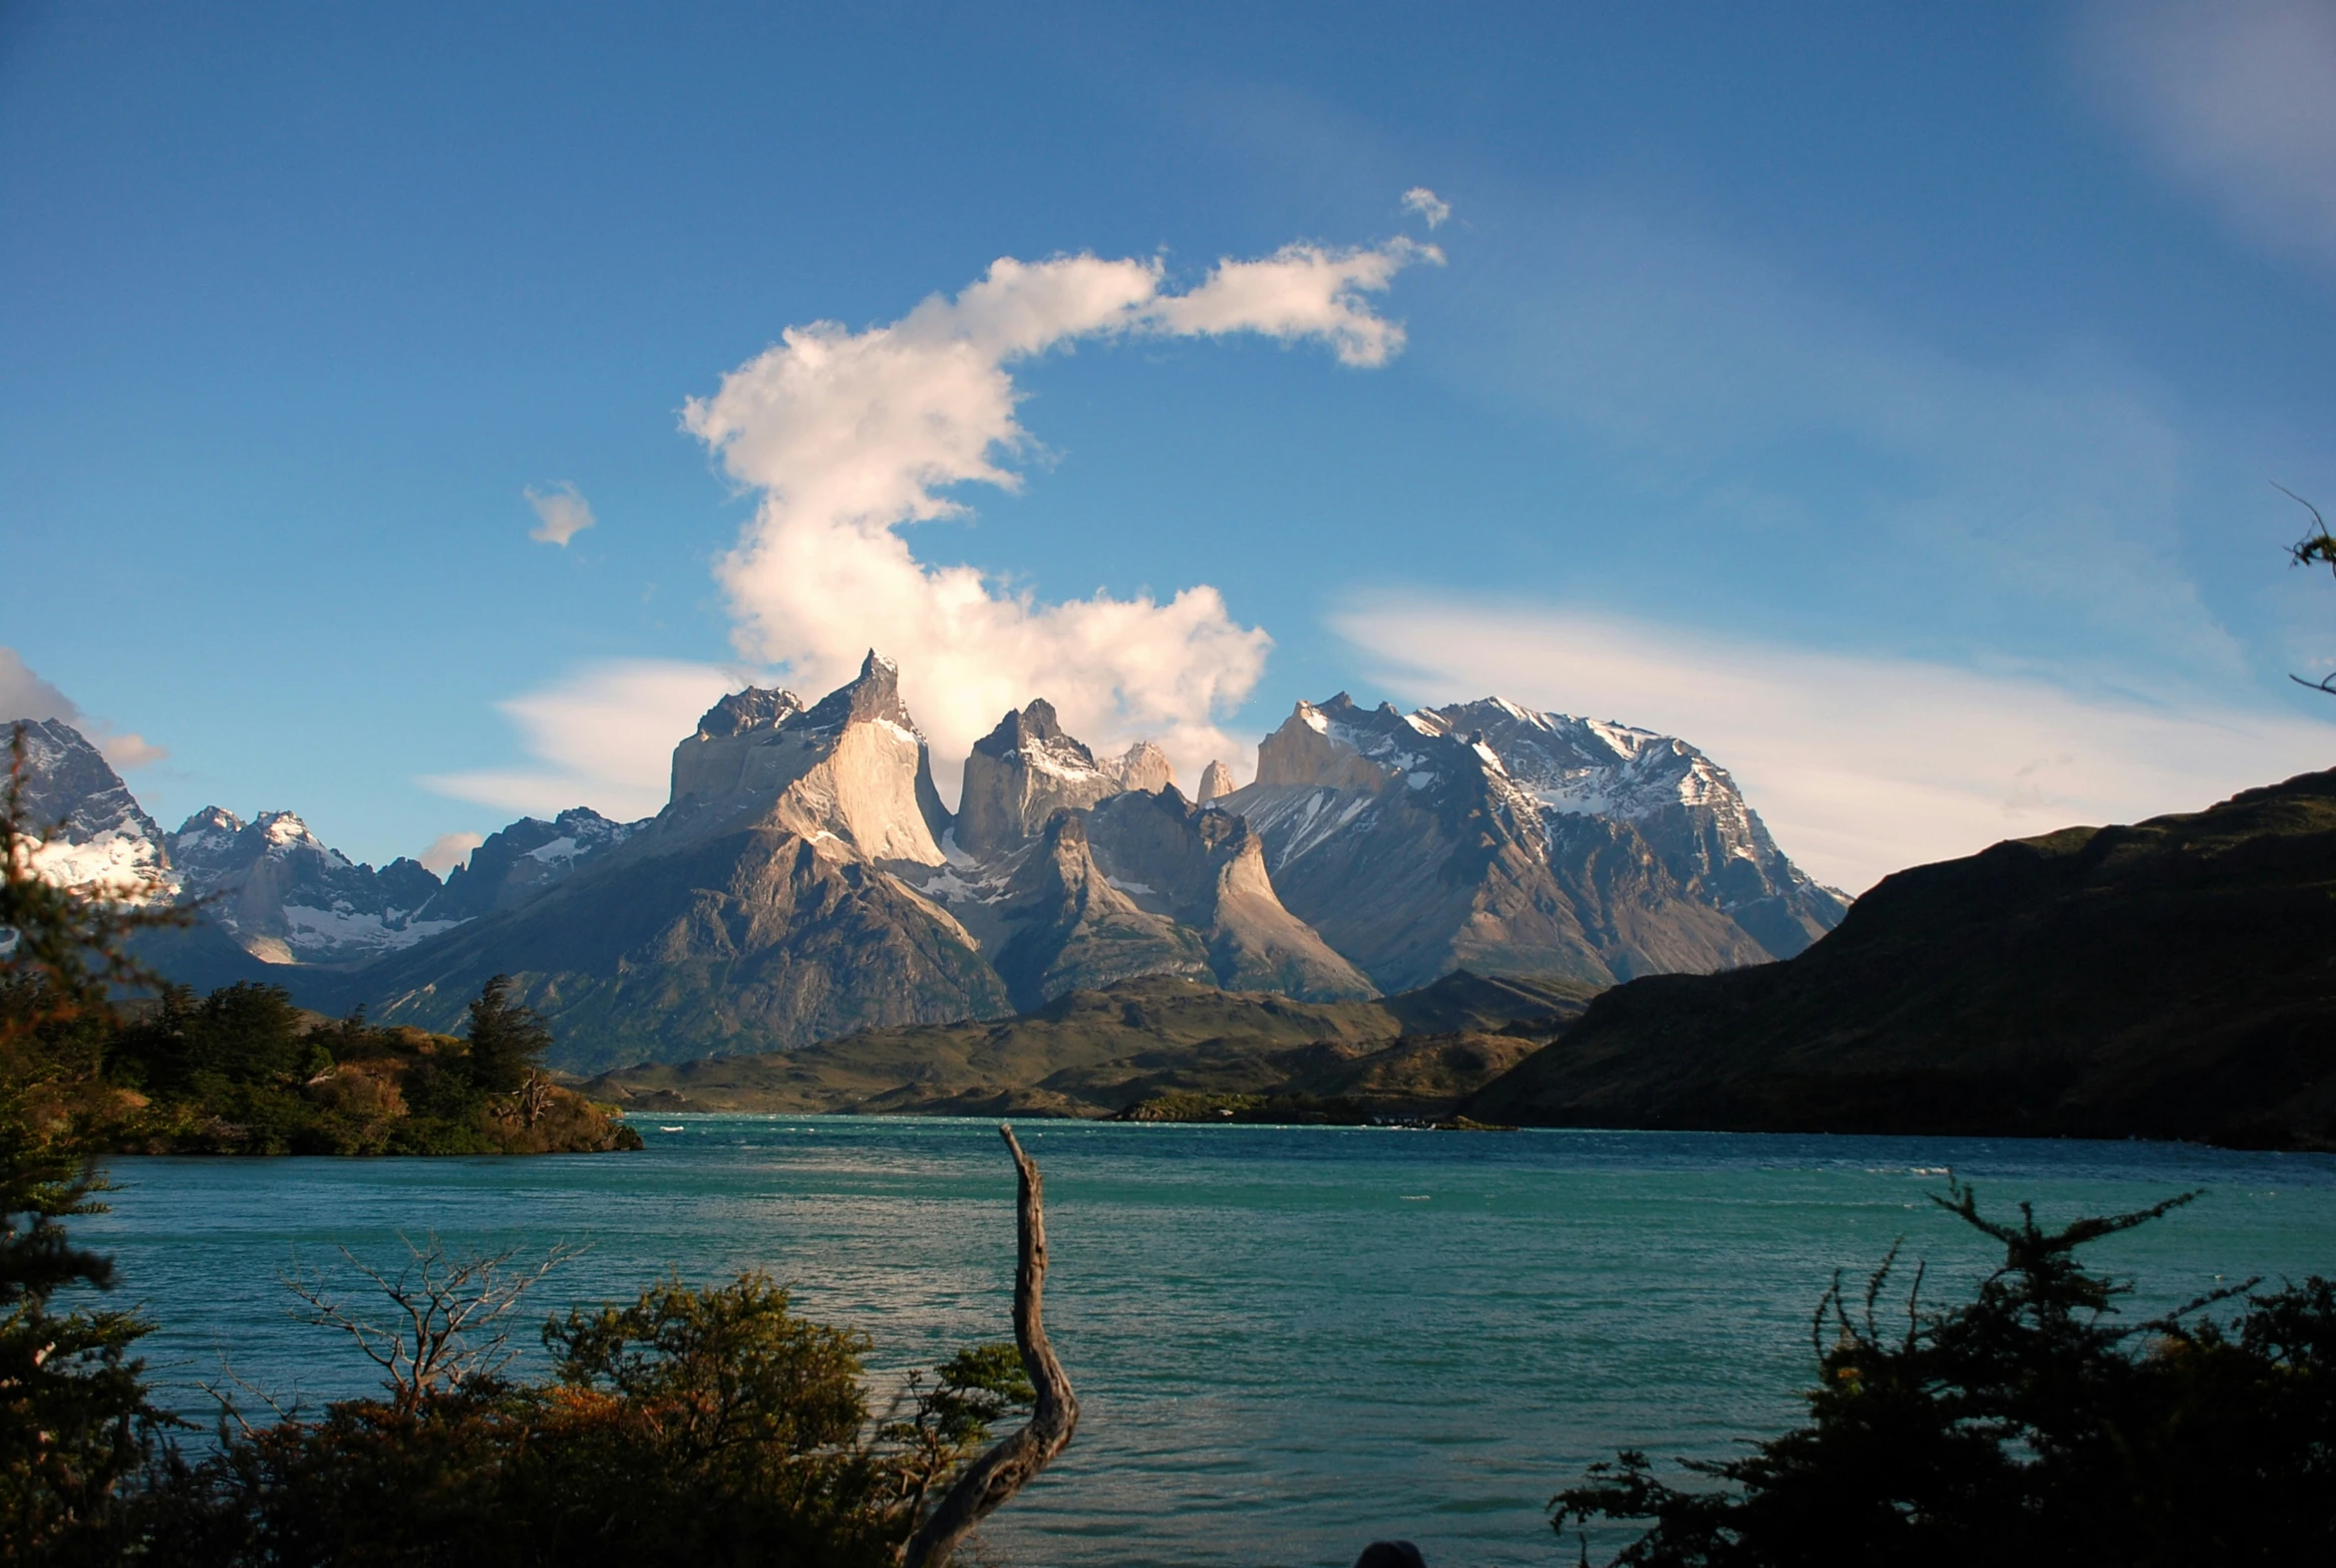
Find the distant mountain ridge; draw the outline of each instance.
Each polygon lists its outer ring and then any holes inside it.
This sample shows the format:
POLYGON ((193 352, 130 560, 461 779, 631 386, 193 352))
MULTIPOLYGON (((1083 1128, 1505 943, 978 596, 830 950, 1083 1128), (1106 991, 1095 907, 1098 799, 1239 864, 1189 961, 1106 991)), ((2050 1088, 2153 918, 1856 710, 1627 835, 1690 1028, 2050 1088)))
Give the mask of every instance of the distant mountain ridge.
POLYGON ((1564 716, 1532 714, 1497 699, 1404 715, 1387 705, 1365 711, 1342 694, 1321 705, 1303 703, 1260 747, 1256 782, 1210 803, 1255 825, 1282 901, 1385 989, 1405 989, 1456 969, 1557 973, 1605 983, 1653 972, 1718 970, 1792 955, 1838 921, 1848 901, 1791 866, 1723 769, 1683 742, 1564 716), (1399 885, 1410 897, 1372 896, 1399 885))
POLYGON ((1723 969, 1796 953, 1838 919, 1845 901, 1791 865, 1724 770, 1685 742, 1489 700, 1404 715, 1336 699, 1303 704, 1260 746, 1258 778, 1244 788, 1212 763, 1197 802, 1178 790, 1167 758, 1148 742, 1100 760, 1040 697, 1008 715, 966 757, 957 810, 944 807, 894 666, 871 652, 855 679, 809 706, 793 692, 751 687, 721 699, 673 749, 669 802, 655 818, 619 824, 583 808, 505 826, 443 881, 410 859, 376 870, 337 854, 286 811, 245 821, 214 806, 167 836, 120 813, 136 804, 96 753, 59 755, 59 798, 83 805, 107 856, 150 854, 177 894, 203 897, 210 925, 310 1005, 445 1030, 491 975, 508 972, 560 1035, 561 1065, 580 1069, 798 1047, 852 1032, 1026 1013, 1068 993, 1156 975, 1327 1004, 1415 989, 1451 972, 1559 975, 1592 987, 1652 971, 1723 969))

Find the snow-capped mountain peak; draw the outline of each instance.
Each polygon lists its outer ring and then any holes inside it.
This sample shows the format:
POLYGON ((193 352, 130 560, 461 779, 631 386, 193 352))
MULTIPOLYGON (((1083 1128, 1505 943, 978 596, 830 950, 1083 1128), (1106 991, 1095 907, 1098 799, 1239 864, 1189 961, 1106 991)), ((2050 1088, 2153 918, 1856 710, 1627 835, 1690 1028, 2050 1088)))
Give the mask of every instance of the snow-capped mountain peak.
POLYGON ((33 869, 48 882, 135 904, 171 896, 175 891, 164 833, 93 744, 62 720, 0 721, 0 732, 14 731, 22 736, 25 768, 19 803, 29 826, 48 836, 31 854, 33 869))

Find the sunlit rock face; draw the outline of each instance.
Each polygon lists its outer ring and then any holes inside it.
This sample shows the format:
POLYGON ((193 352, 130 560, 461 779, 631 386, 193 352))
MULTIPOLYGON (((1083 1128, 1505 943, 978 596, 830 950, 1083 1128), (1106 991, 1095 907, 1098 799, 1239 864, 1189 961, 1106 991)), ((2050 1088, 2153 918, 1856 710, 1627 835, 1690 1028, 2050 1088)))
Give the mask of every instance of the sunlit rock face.
POLYGON ((726 698, 703 718, 696 733, 677 746, 672 765, 672 796, 662 824, 668 831, 712 831, 751 816, 799 835, 829 857, 939 863, 944 859, 936 837, 946 821, 930 777, 929 750, 899 697, 896 667, 871 651, 857 679, 806 710, 791 692, 751 689, 726 698))
POLYGON ((992 1016, 1011 1010, 1006 985, 962 924, 895 874, 944 867, 939 838, 949 823, 931 784, 928 751, 899 695, 896 668, 872 652, 856 679, 808 708, 788 692, 753 689, 724 698, 674 750, 670 803, 546 890, 362 976, 377 1017, 447 1028, 490 976, 506 972, 559 1036, 554 1060, 578 1068, 790 1048, 857 1029, 992 1016))
MULTIPOLYGON (((1052 705, 1042 699, 1006 716, 968 755, 955 826, 956 846, 973 857, 987 857, 1015 849, 1038 836, 1056 810, 1085 808, 1126 788, 1122 767, 1100 765, 1089 748, 1063 731, 1052 705)), ((1166 774, 1166 759, 1161 757, 1156 771, 1166 774)), ((1136 758, 1152 773, 1148 758, 1136 758)))
POLYGON ((1090 814, 1088 830, 1098 864, 1140 907, 1166 914, 1202 937, 1216 982, 1229 989, 1272 991, 1316 1002, 1375 996, 1371 981, 1280 903, 1266 868, 1262 840, 1243 818, 1188 802, 1171 786, 1151 793, 1128 791, 1101 802, 1090 814))

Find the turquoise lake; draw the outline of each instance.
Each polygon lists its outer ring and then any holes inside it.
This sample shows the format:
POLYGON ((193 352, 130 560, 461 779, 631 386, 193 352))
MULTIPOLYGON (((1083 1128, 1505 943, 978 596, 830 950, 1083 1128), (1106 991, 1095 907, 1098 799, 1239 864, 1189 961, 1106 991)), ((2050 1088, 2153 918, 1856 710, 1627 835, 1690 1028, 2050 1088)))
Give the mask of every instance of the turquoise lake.
MULTIPOLYGON (((1017 1128, 1047 1175, 1052 1258, 1047 1321, 1084 1408, 1078 1437, 1053 1470, 984 1529, 991 1556, 1016 1564, 1346 1564, 1375 1535, 1411 1537, 1435 1565, 1572 1563, 1542 1516, 1549 1494, 1620 1445, 1707 1458, 1791 1421, 1812 1369, 1810 1314, 1837 1269, 1860 1281, 1896 1239, 1929 1264, 1931 1300, 1956 1298, 1995 1261, 1989 1243, 1926 1201, 1953 1170, 2000 1213, 2029 1198, 2046 1220, 2139 1207, 2195 1186, 2207 1195, 2164 1220, 2087 1249, 2096 1265, 2139 1280, 2134 1314, 2165 1309, 2229 1279, 2336 1272, 2336 1159, 2141 1143, 1533 1131, 1499 1133, 1038 1122, 1017 1128)), ((290 1266, 338 1266, 337 1245, 377 1263, 402 1257, 398 1236, 435 1233, 458 1250, 590 1244, 536 1290, 528 1324, 572 1302, 628 1297, 669 1267, 700 1283, 759 1266, 792 1283, 807 1315, 868 1332, 885 1375, 938 1360, 957 1344, 1008 1338, 1014 1228, 1012 1165, 990 1121, 829 1117, 691 1117, 641 1125, 650 1146, 639 1154, 522 1159, 118 1161, 112 1213, 77 1222, 76 1235, 117 1255, 124 1288, 162 1326, 145 1351, 171 1404, 200 1415, 224 1357, 246 1383, 311 1405, 369 1389, 372 1369, 342 1340, 292 1320, 280 1278, 290 1266)))

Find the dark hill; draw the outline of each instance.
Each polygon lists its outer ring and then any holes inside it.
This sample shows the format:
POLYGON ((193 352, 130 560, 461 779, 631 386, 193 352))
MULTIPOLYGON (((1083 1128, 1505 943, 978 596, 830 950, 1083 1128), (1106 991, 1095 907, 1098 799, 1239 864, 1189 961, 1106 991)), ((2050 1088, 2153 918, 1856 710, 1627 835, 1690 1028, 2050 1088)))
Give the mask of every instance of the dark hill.
POLYGON ((1471 1116, 1538 1124, 1758 1130, 2181 1138, 2249 1146, 2336 1147, 2336 773, 2318 773, 2240 794, 2205 811, 2105 828, 2072 828, 1895 874, 1858 900, 1838 927, 1796 959, 1725 974, 1644 978, 1602 994, 1574 1028, 1463 1104, 1471 1116))

